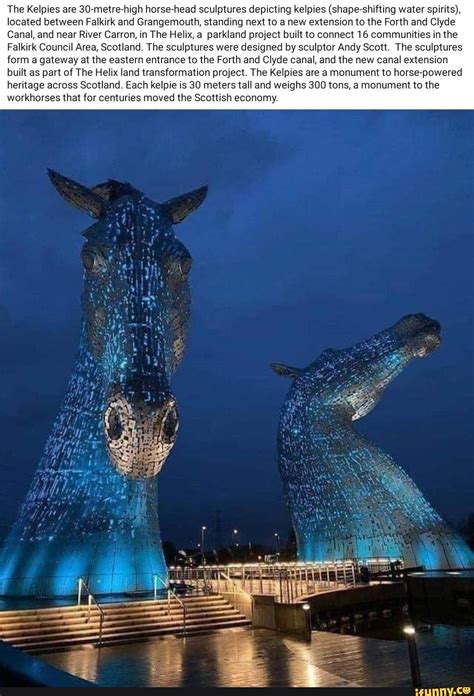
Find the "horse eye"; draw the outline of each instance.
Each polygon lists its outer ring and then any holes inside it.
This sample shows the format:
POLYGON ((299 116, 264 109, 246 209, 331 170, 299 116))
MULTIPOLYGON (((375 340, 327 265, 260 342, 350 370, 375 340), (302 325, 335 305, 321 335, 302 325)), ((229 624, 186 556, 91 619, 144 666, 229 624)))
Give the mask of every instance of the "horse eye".
POLYGON ((120 415, 118 411, 112 408, 109 413, 108 416, 106 428, 108 436, 113 440, 116 440, 120 438, 123 432, 123 426, 122 421, 120 415))
POLYGON ((189 273, 191 269, 192 263, 192 261, 190 257, 183 257, 179 262, 179 267, 180 271, 183 276, 187 276, 189 273))
POLYGON ((105 260, 102 254, 98 251, 94 249, 88 248, 84 248, 81 252, 81 258, 86 271, 91 272, 97 272, 101 270, 105 264, 105 260))
POLYGON ((176 410, 170 410, 166 415, 162 425, 162 431, 168 441, 171 441, 174 437, 178 428, 178 419, 177 415, 176 410))

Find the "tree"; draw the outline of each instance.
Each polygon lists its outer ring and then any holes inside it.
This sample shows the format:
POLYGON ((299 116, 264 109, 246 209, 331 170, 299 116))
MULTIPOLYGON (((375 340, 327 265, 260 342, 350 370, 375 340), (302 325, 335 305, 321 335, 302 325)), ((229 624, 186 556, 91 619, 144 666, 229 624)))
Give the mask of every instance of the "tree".
POLYGON ((170 541, 164 541, 162 545, 163 547, 163 551, 165 559, 167 565, 175 565, 177 562, 178 551, 175 545, 170 541))
POLYGON ((470 513, 466 521, 460 528, 461 533, 472 550, 474 550, 474 513, 470 513))

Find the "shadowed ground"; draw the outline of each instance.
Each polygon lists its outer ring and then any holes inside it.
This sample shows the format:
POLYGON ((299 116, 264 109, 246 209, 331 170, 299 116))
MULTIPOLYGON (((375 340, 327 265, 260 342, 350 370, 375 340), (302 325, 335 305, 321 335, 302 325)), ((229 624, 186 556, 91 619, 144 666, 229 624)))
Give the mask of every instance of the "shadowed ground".
MULTIPOLYGON (((94 650, 85 650, 45 656, 45 660, 56 667, 105 686, 195 687, 214 686, 229 687, 270 686, 317 687, 357 686, 410 686, 409 666, 405 642, 380 640, 318 632, 313 634, 313 640, 310 644, 262 629, 244 631, 237 630, 187 638, 167 638, 153 642, 94 650)), ((472 660, 473 629, 452 629, 438 626, 432 634, 418 635, 419 652, 423 686, 460 686, 472 684, 474 680, 474 667, 472 660)))

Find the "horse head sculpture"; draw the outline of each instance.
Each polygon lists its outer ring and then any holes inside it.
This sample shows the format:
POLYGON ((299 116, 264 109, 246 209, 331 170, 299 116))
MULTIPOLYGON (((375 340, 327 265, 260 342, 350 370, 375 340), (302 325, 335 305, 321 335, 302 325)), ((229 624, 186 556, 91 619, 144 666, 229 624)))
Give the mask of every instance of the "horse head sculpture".
POLYGON ((83 307, 89 350, 99 364, 106 389, 106 401, 103 414, 104 437, 111 462, 122 473, 133 478, 147 478, 158 473, 176 441, 179 422, 176 400, 170 389, 170 376, 181 362, 186 342, 190 310, 190 296, 188 278, 192 263, 191 254, 174 234, 173 225, 182 221, 203 202, 208 189, 201 188, 161 204, 154 203, 130 185, 112 180, 89 189, 50 170, 50 178, 57 189, 66 200, 96 218, 95 223, 84 231, 85 243, 81 252, 85 279, 83 307))
POLYGON ((166 586, 167 572, 159 531, 157 476, 176 441, 179 424, 177 403, 170 384, 172 374, 183 358, 190 314, 189 274, 192 262, 190 253, 174 233, 173 226, 181 222, 203 202, 208 189, 201 188, 163 203, 155 203, 129 184, 111 180, 89 188, 50 170, 51 181, 65 200, 94 217, 94 223, 83 232, 85 240, 81 253, 84 270, 83 319, 78 355, 62 407, 56 419, 23 507, 0 555, 0 595, 70 595, 77 591, 78 577, 85 579, 92 592, 104 593, 148 591, 166 586))
POLYGON ((355 429, 353 422, 367 415, 376 405, 388 384, 415 358, 427 356, 440 345, 440 324, 421 313, 404 317, 393 326, 349 348, 341 350, 327 349, 308 367, 301 369, 275 363, 271 367, 277 374, 294 379, 281 413, 278 437, 279 468, 296 534, 300 559, 306 561, 334 561, 357 558, 361 562, 376 558, 402 559, 406 565, 423 565, 429 568, 472 567, 473 556, 464 541, 443 521, 404 471, 385 453, 370 442, 355 429))

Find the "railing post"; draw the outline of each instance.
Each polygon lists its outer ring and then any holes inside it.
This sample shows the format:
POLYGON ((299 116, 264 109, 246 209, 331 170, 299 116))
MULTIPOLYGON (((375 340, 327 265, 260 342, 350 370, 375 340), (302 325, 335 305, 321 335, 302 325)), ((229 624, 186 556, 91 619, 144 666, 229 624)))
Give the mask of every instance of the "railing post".
POLYGON ((406 636, 409 656, 411 676, 413 688, 417 690, 422 686, 420 669, 415 634, 415 629, 411 626, 407 626, 404 630, 406 636))
POLYGON ((171 594, 170 589, 169 587, 167 591, 168 605, 168 615, 172 614, 171 613, 171 594))
POLYGON ((81 604, 82 594, 82 578, 81 576, 78 580, 78 595, 77 604, 79 605, 81 604))
POLYGON ((155 602, 157 599, 157 576, 155 575, 153 575, 153 581, 154 597, 155 602))
POLYGON ((88 598, 88 622, 90 622, 91 606, 92 600, 92 596, 89 591, 88 598))

